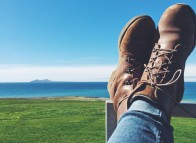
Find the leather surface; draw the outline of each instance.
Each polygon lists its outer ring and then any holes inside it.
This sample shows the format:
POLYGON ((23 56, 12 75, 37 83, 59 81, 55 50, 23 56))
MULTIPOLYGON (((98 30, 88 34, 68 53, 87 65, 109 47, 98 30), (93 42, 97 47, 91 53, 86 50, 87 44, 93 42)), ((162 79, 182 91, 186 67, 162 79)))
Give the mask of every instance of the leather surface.
POLYGON ((108 83, 108 90, 110 94, 111 100, 113 101, 114 107, 117 113, 117 118, 119 119, 123 113, 127 111, 127 99, 123 98, 130 95, 130 94, 136 86, 142 75, 144 68, 144 64, 146 64, 147 63, 150 56, 151 51, 153 47, 152 42, 153 44, 153 38, 155 30, 155 26, 154 23, 150 17, 146 16, 141 16, 135 18, 128 22, 128 23, 123 29, 119 38, 119 61, 118 65, 116 69, 112 74, 110 79, 108 83))
POLYGON ((149 62, 146 69, 143 74, 140 82, 131 94, 128 101, 128 108, 130 105, 132 96, 136 96, 142 94, 149 97, 154 100, 156 100, 159 102, 169 118, 170 118, 173 111, 177 103, 181 101, 183 96, 184 90, 184 76, 185 64, 186 60, 192 51, 195 46, 196 35, 196 23, 195 14, 193 10, 189 6, 181 4, 177 4, 168 8, 163 14, 159 22, 158 27, 156 34, 157 41, 154 48, 149 62))

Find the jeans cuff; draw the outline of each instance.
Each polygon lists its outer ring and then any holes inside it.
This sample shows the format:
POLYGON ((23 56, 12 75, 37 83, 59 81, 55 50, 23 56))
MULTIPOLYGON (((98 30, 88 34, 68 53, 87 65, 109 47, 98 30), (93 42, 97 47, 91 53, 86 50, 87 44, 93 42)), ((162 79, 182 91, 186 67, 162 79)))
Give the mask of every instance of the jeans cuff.
POLYGON ((169 120, 167 119, 166 115, 161 109, 158 102, 155 102, 147 98, 144 98, 146 97, 142 95, 140 96, 136 96, 128 110, 128 112, 131 111, 138 111, 146 113, 151 115, 156 116, 160 118, 169 124, 169 120))

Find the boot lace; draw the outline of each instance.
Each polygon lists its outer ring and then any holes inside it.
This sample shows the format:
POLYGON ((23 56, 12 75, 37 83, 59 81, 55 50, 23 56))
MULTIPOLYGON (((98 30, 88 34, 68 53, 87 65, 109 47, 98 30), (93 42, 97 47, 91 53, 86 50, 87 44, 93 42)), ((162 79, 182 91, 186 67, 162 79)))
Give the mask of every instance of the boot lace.
POLYGON ((180 45, 178 45, 173 49, 160 49, 160 48, 159 44, 157 49, 157 47, 154 48, 152 52, 154 53, 155 57, 152 57, 149 62, 151 66, 144 65, 145 69, 145 70, 148 74, 148 76, 149 82, 148 82, 151 86, 156 87, 159 89, 161 89, 158 87, 170 85, 174 83, 180 78, 182 71, 183 70, 179 69, 174 73, 172 77, 168 82, 164 83, 160 83, 156 82, 159 81, 161 82, 166 76, 166 74, 171 72, 168 67, 173 63, 176 61, 172 61, 173 55, 173 54, 178 51, 176 50, 180 45), (160 57, 164 57, 166 62, 162 62, 162 63, 158 65, 160 66, 156 66, 155 61, 160 57), (156 70, 156 72, 152 72, 155 70, 156 70), (159 79, 163 78, 162 79, 162 80, 159 79))
POLYGON ((172 61, 173 54, 176 52, 178 47, 182 45, 178 44, 174 49, 160 49, 160 45, 159 44, 157 49, 157 47, 154 48, 152 52, 154 53, 155 57, 151 58, 149 62, 151 66, 143 65, 145 66, 145 70, 148 74, 148 79, 150 80, 145 81, 141 81, 141 83, 145 83, 149 84, 156 89, 155 91, 155 95, 157 98, 157 89, 164 93, 167 97, 182 109, 194 118, 196 118, 196 116, 194 115, 186 109, 180 105, 180 104, 176 102, 176 99, 172 98, 169 94, 162 89, 162 87, 171 85, 175 83, 180 77, 182 73, 182 69, 179 69, 175 71, 171 79, 168 81, 164 83, 161 83, 161 81, 166 77, 166 74, 171 72, 168 67, 173 63, 176 61, 172 61), (158 66, 156 66, 155 61, 158 60, 159 57, 163 57, 165 58, 167 62, 162 63, 158 66), (158 71, 154 72, 153 71, 154 69, 158 71), (157 81, 157 80, 160 81, 160 83, 158 82, 157 81), (162 76, 162 79, 161 78, 162 76))

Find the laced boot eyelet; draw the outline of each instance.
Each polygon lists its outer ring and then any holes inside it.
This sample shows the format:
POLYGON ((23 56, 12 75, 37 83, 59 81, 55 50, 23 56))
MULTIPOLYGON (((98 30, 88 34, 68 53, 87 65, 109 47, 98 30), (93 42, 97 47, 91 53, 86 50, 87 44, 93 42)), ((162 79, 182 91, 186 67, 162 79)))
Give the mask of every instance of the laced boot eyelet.
POLYGON ((160 80, 161 78, 160 74, 156 74, 156 76, 155 76, 157 80, 160 80))
POLYGON ((126 62, 131 63, 134 61, 136 61, 130 57, 127 57, 126 60, 126 62))
POLYGON ((133 68, 132 70, 133 66, 132 66, 128 68, 124 71, 129 74, 133 74, 133 68))
POLYGON ((130 85, 134 83, 130 80, 126 80, 124 84, 126 85, 130 85))

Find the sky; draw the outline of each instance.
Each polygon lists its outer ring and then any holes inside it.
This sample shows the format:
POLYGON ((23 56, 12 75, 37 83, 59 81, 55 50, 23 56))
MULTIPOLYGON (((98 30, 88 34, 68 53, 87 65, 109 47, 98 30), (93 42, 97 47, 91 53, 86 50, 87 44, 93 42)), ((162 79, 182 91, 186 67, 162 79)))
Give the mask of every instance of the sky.
MULTIPOLYGON (((135 16, 140 15, 150 15, 157 24, 162 14, 165 10, 169 6, 179 2, 178 0, 153 0, 149 1, 123 0, 124 1, 116 0, 0 0, 0 82, 27 82, 36 79, 48 79, 56 81, 107 81, 111 73, 116 67, 118 60, 118 49, 117 44, 119 33, 128 21, 135 16)), ((196 49, 191 55, 187 61, 185 76, 185 81, 196 81, 196 49)), ((192 0, 181 0, 180 2, 188 4, 196 11, 196 3, 192 0)))

